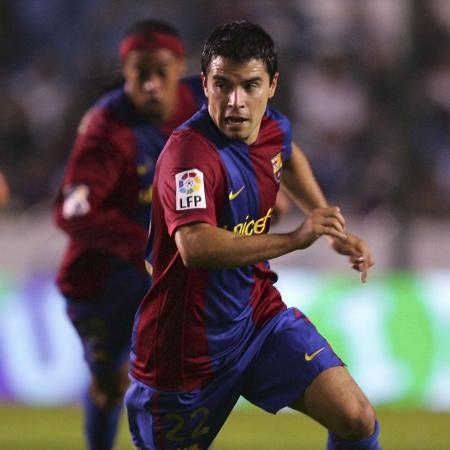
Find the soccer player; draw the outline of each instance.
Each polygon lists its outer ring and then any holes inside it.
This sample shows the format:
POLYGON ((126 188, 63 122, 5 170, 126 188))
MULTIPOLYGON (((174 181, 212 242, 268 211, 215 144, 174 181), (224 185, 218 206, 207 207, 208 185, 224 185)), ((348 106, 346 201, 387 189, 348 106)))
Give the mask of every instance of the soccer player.
POLYGON ((160 21, 144 20, 133 25, 121 40, 119 48, 124 84, 103 96, 87 113, 81 122, 54 209, 56 224, 69 235, 69 242, 57 278, 57 283, 67 302, 67 312, 81 339, 85 357, 92 376, 90 386, 84 402, 85 414, 85 431, 89 450, 111 450, 123 402, 123 395, 128 385, 128 369, 129 347, 134 314, 149 286, 150 277, 145 268, 144 260, 152 198, 152 185, 156 161, 172 130, 191 116, 205 100, 199 76, 179 80, 185 69, 185 53, 183 43, 177 31, 170 25, 160 21))
POLYGON ((378 449, 378 426, 373 408, 328 343, 300 310, 286 307, 273 284, 277 279, 266 260, 311 246, 321 236, 327 236, 334 250, 348 256, 365 281, 373 259, 365 242, 347 231, 344 218, 338 208, 327 205, 303 153, 291 140, 291 127, 287 118, 266 105, 277 89, 277 58, 272 39, 261 27, 242 20, 218 27, 207 39, 202 53, 202 79, 208 105, 172 134, 158 161, 155 174, 150 242, 153 271, 153 284, 140 306, 134 323, 130 372, 132 381, 125 398, 134 445, 141 449, 207 449, 241 395, 272 414, 287 406, 309 415, 329 430, 328 449, 378 449), (306 218, 297 229, 285 234, 268 234, 275 198, 282 182, 306 213, 306 218))

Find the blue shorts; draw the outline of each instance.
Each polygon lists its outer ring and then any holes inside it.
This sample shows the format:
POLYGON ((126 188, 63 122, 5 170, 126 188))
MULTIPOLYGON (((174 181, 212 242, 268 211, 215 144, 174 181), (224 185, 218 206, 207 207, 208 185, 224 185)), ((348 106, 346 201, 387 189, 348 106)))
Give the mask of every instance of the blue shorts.
POLYGON ((66 296, 66 310, 69 317, 81 339, 85 359, 92 374, 101 376, 116 370, 129 358, 129 353, 132 328, 135 314, 142 299, 150 286, 150 276, 128 265, 123 265, 120 273, 114 272, 106 284, 106 293, 100 297, 78 300, 71 299, 66 296))
POLYGON ((340 359, 310 321, 294 307, 280 313, 267 324, 257 335, 250 346, 245 349, 237 365, 216 374, 215 378, 205 386, 198 390, 174 393, 158 391, 134 379, 125 397, 131 435, 135 446, 143 450, 158 449, 207 449, 210 445, 241 395, 251 402, 269 412, 273 413, 293 403, 319 374, 327 368, 344 365, 340 359))

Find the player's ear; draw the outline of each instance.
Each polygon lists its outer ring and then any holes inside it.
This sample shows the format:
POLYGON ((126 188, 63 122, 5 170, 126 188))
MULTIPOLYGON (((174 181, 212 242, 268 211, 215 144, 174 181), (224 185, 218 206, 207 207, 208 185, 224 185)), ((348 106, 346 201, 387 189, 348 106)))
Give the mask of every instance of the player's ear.
POLYGON ((277 86, 279 77, 279 72, 276 72, 270 84, 269 91, 269 98, 272 98, 274 95, 276 91, 277 86))
POLYGON ((183 57, 179 58, 178 59, 178 68, 177 66, 178 71, 178 75, 180 78, 186 73, 187 69, 186 59, 183 57))
POLYGON ((203 73, 205 72, 201 72, 201 76, 202 84, 205 96, 208 97, 207 88, 207 76, 203 73))
POLYGON ((127 80, 127 76, 129 71, 127 62, 128 60, 128 58, 126 58, 124 62, 123 60, 121 67, 121 71, 122 77, 126 80, 127 80))

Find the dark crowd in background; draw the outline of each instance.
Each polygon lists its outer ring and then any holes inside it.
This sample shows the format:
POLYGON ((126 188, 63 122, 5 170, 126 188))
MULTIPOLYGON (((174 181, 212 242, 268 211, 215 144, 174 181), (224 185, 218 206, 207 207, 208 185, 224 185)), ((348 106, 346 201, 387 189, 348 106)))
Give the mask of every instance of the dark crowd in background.
POLYGON ((123 0, 0 0, 0 169, 8 179, 12 196, 8 209, 18 211, 48 205, 55 193, 80 119, 86 110, 118 73, 117 45, 125 29, 136 20, 149 17, 164 19, 174 24, 185 39, 189 58, 189 73, 199 72, 200 54, 204 37, 219 23, 242 18, 259 23, 273 36, 278 46, 281 77, 278 91, 272 104, 293 119, 295 138, 309 157, 319 181, 329 199, 354 214, 364 215, 376 210, 396 211, 406 215, 449 216, 450 210, 450 0, 250 0, 228 1, 200 0, 123 0))

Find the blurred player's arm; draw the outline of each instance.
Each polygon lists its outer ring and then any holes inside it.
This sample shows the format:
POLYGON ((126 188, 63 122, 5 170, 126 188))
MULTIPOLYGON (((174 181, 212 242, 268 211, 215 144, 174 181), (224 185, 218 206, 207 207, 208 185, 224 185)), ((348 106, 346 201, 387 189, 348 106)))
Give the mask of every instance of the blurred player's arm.
POLYGON ((55 223, 73 239, 91 248, 97 248, 119 256, 127 260, 142 259, 142 243, 147 237, 147 231, 127 218, 116 209, 105 207, 108 197, 112 195, 117 188, 119 178, 126 168, 124 158, 118 150, 104 138, 95 135, 78 139, 75 145, 74 150, 67 166, 62 188, 58 196, 53 210, 55 223))
MULTIPOLYGON (((308 160, 306 156, 296 143, 292 143, 292 151, 290 159, 285 162, 282 183, 282 187, 286 190, 296 203, 305 213, 309 213, 316 208, 322 208, 329 205, 314 175, 308 160)), ((361 281, 366 282, 368 270, 373 264, 373 259, 367 244, 361 238, 344 230, 348 238, 342 239, 327 235, 328 239, 333 249, 338 253, 344 255, 349 256, 351 266, 361 273, 361 281)))

